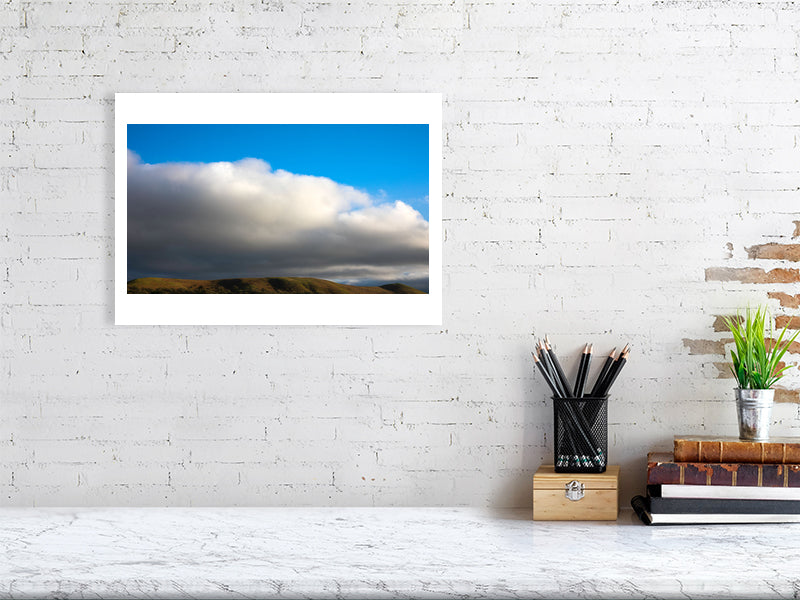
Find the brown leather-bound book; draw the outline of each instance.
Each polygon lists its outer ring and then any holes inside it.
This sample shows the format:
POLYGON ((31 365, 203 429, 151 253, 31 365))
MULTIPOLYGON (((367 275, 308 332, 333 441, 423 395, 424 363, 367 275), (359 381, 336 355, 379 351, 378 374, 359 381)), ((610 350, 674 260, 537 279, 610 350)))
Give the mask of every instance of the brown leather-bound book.
POLYGON ((773 438, 768 441, 761 442, 743 441, 735 437, 675 436, 674 441, 674 459, 678 462, 787 464, 800 464, 800 438, 773 438))
POLYGON ((732 486, 795 487, 800 488, 800 464, 765 464, 743 463, 693 462, 675 461, 672 453, 664 452, 648 453, 647 480, 648 485, 668 484, 732 486))

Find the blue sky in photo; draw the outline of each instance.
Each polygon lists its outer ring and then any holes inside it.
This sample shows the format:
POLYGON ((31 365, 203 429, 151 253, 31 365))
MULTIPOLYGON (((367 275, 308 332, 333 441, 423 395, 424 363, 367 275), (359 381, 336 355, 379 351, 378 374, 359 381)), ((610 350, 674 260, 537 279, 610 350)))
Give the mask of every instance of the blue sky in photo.
POLYGON ((400 200, 416 209, 428 221, 429 158, 428 153, 428 125, 358 124, 235 124, 200 124, 196 125, 174 124, 129 124, 127 130, 127 147, 141 158, 142 162, 152 164, 175 162, 206 163, 256 158, 266 161, 275 170, 281 169, 296 174, 322 176, 367 192, 378 202, 400 200))
POLYGON ((159 277, 186 279, 210 279, 276 277, 314 277, 351 285, 377 285, 404 283, 427 293, 429 284, 429 158, 428 125, 243 124, 237 125, 128 124, 127 133, 128 278, 159 277))

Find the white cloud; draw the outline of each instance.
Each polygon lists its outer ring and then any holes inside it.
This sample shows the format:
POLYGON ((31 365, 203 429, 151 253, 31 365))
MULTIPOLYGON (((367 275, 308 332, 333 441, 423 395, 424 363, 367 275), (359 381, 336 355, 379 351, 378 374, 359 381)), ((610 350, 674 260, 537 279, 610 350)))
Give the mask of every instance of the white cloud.
POLYGON ((230 277, 295 276, 319 277, 352 283, 405 281, 428 279, 428 223, 419 212, 401 201, 377 204, 368 194, 324 177, 301 175, 273 169, 265 162, 254 158, 236 162, 144 164, 129 150, 128 155, 128 278, 151 276, 210 279, 230 277))

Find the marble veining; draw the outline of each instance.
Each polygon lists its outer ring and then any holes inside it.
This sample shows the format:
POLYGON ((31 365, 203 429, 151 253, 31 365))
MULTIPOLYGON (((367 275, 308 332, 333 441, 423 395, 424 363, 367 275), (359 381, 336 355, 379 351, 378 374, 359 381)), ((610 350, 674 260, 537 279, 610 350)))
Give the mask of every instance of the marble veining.
POLYGON ((800 525, 696 526, 644 527, 626 510, 616 522, 533 522, 528 511, 425 508, 168 508, 24 509, 0 508, 0 598, 578 598, 798 598, 800 588, 800 525))

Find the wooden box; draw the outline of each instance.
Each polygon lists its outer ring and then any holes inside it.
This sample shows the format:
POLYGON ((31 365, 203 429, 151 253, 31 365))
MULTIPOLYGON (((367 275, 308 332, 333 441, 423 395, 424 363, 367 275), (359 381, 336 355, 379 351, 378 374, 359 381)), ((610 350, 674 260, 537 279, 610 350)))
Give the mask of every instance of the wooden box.
POLYGON ((555 473, 553 465, 542 465, 533 477, 533 520, 616 520, 618 514, 619 465, 609 465, 604 473, 555 473))

